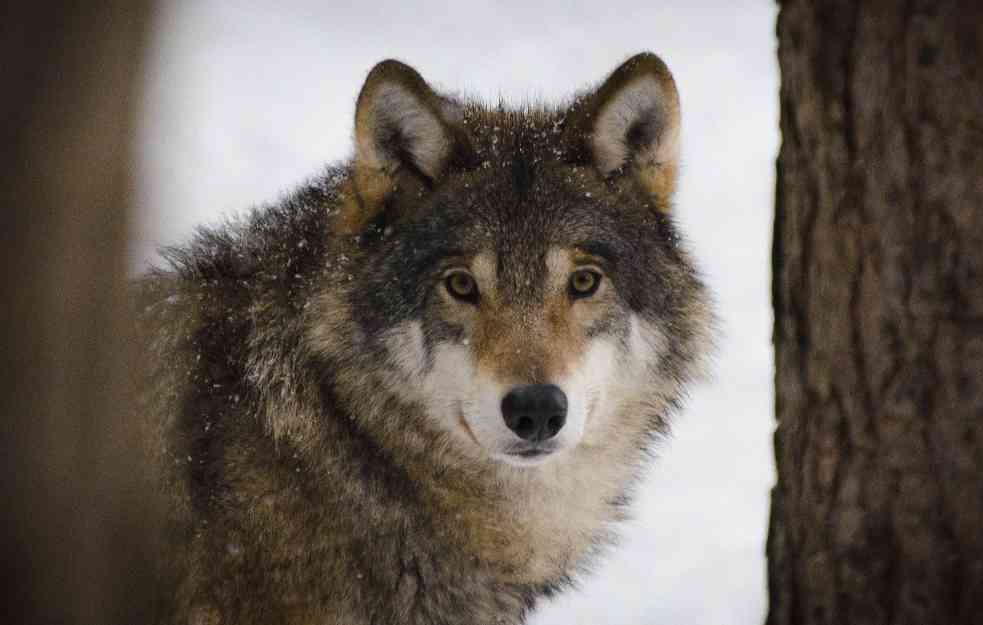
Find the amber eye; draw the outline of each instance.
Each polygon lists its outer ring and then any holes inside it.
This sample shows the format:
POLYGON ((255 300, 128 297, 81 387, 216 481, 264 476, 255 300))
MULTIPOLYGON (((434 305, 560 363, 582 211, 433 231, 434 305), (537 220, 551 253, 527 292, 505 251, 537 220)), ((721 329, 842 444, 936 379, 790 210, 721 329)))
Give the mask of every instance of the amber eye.
POLYGON ((476 301, 478 294, 477 285, 474 278, 468 273, 461 271, 457 271, 448 275, 445 280, 445 286, 449 293, 455 298, 472 302, 476 301))
POLYGON ((571 296, 575 298, 584 298, 593 295, 597 290, 601 282, 601 275, 596 271, 588 269, 582 269, 573 273, 570 278, 569 287, 571 296))

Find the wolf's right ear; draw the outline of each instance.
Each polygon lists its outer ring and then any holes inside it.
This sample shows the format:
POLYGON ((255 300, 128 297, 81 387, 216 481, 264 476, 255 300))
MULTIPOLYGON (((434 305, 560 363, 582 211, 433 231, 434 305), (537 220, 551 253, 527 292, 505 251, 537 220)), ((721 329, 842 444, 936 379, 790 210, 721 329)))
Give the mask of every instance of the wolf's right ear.
POLYGON ((452 100, 435 93, 415 69, 396 60, 387 60, 377 64, 369 73, 356 102, 355 135, 354 190, 358 197, 358 207, 348 207, 347 211, 359 213, 342 215, 338 229, 351 232, 359 230, 383 210, 387 198, 402 188, 432 188, 453 165, 467 161, 472 153, 469 140, 462 126, 463 116, 460 106, 452 100))

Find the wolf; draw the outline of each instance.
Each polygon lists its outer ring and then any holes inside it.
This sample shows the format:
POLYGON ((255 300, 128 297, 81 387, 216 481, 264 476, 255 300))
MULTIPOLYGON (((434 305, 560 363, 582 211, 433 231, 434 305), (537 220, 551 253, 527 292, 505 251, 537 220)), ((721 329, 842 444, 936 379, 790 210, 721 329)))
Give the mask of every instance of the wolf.
POLYGON ((614 539, 640 474, 705 360, 714 331, 711 299, 673 219, 672 204, 679 171, 680 104, 673 77, 660 57, 646 52, 629 58, 601 83, 561 104, 494 105, 433 89, 414 68, 390 59, 371 69, 356 101, 353 158, 328 168, 292 194, 219 226, 200 229, 188 244, 165 250, 166 262, 139 279, 136 289, 147 369, 140 404, 152 425, 161 492, 167 497, 160 623, 385 625, 522 624, 539 600, 569 586, 614 539))

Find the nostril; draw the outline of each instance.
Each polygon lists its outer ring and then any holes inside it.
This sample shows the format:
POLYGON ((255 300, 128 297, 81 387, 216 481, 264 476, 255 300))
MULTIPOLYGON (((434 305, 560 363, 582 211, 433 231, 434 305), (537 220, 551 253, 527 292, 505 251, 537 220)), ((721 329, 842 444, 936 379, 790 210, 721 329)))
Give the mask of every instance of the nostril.
POLYGON ((565 416, 558 414, 551 416, 547 424, 548 437, 555 436, 562 428, 565 423, 565 416))
POLYGON ((536 427, 533 419, 527 416, 521 416, 518 420, 514 429, 520 437, 525 438, 533 434, 536 427))

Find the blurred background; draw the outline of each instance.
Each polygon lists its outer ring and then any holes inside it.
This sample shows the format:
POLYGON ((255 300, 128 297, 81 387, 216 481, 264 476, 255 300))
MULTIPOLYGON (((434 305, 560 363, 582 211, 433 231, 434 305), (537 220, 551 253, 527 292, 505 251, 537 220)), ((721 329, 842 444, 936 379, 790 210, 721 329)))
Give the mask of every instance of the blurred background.
POLYGON ((295 0, 274 3, 220 0, 163 1, 151 39, 139 133, 138 222, 129 253, 131 270, 136 273, 159 261, 157 246, 185 241, 198 223, 213 223, 254 205, 274 200, 328 163, 350 156, 355 96, 369 68, 380 59, 396 57, 414 66, 435 86, 496 101, 556 100, 601 79, 630 54, 646 49, 661 55, 676 76, 683 104, 683 168, 676 212, 717 299, 723 329, 712 380, 697 387, 638 494, 635 520, 624 528, 622 542, 576 590, 540 607, 533 625, 747 624, 763 621, 766 603, 764 547, 769 491, 775 480, 771 436, 774 426, 771 335, 770 262, 775 160, 778 147, 778 76, 775 33, 776 5, 763 1, 604 2, 596 4, 501 2, 442 3, 420 2, 342 4, 295 0))

